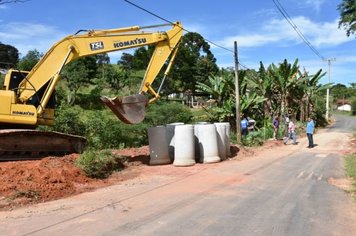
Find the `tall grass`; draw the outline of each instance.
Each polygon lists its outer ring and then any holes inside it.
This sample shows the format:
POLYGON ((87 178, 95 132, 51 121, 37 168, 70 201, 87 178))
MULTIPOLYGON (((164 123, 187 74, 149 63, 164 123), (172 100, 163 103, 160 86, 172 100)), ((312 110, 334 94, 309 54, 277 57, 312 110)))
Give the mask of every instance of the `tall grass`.
POLYGON ((345 156, 345 169, 346 175, 352 179, 352 189, 350 189, 350 193, 351 193, 355 201, 356 201, 356 154, 352 154, 354 155, 349 155, 345 156))

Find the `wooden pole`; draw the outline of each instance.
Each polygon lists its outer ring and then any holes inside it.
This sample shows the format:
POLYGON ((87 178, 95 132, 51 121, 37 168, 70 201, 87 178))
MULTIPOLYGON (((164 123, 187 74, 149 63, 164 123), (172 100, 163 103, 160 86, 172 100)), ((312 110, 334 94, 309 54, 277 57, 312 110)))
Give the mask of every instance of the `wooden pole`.
POLYGON ((239 90, 238 71, 238 54, 237 43, 238 42, 234 41, 234 50, 235 68, 235 90, 236 108, 236 129, 237 143, 241 143, 241 129, 240 108, 240 97, 239 90))

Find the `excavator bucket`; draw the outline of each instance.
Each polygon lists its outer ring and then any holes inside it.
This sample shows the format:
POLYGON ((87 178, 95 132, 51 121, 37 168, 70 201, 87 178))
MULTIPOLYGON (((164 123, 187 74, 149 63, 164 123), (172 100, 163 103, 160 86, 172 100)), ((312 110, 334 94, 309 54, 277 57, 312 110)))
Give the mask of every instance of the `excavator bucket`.
POLYGON ((120 120, 127 124, 136 124, 142 122, 145 116, 145 109, 148 103, 148 101, 147 97, 141 94, 136 94, 130 96, 110 98, 106 97, 107 96, 102 96, 101 99, 103 102, 105 104, 111 109, 120 120))

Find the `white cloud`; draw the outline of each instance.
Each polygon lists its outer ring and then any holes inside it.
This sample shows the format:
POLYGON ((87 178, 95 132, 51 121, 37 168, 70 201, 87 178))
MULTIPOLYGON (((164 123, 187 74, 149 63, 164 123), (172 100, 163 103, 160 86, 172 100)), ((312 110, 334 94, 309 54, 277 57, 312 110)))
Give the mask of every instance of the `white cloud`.
POLYGON ((306 4, 311 6, 318 12, 319 12, 321 7, 324 3, 327 0, 306 0, 305 4, 306 2, 306 4))
POLYGON ((59 31, 54 27, 46 25, 33 23, 14 22, 5 24, 2 22, 0 22, 0 34, 1 42, 7 44, 14 46, 18 49, 22 56, 26 55, 28 51, 36 49, 41 52, 46 52, 53 44, 61 39, 65 34, 59 31))
MULTIPOLYGON (((254 27, 253 31, 227 37, 220 41, 220 44, 227 46, 233 45, 233 41, 237 41, 240 47, 257 47, 273 43, 282 46, 288 46, 292 44, 299 44, 304 43, 297 33, 285 19, 272 19, 266 22, 261 22, 262 26, 259 30, 254 27)), ((331 22, 320 23, 314 22, 304 16, 300 16, 292 19, 302 33, 313 46, 317 48, 320 47, 329 47, 334 46, 353 40, 353 39, 346 37, 344 32, 338 28, 338 21, 337 19, 331 22)))

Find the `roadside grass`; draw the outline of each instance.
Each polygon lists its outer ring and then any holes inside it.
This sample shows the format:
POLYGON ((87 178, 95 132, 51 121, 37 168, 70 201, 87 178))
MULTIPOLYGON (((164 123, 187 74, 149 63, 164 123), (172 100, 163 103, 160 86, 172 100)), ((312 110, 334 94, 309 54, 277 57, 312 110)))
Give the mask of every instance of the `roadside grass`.
MULTIPOLYGON (((345 156, 345 168, 346 176, 347 176, 352 179, 352 186, 349 192, 350 192, 354 200, 356 201, 356 154, 350 154, 345 156)), ((353 135, 353 139, 356 139, 356 134, 354 131, 353 135)))
POLYGON ((356 201, 356 154, 351 154, 353 155, 349 155, 345 156, 345 167, 346 175, 350 178, 352 179, 352 187, 349 191, 351 194, 354 200, 356 201))
POLYGON ((79 159, 76 160, 76 165, 84 171, 87 176, 93 178, 102 179, 106 178, 116 171, 119 171, 125 168, 123 162, 125 162, 125 158, 121 156, 117 156, 112 154, 111 150, 87 150, 81 154, 79 159))

